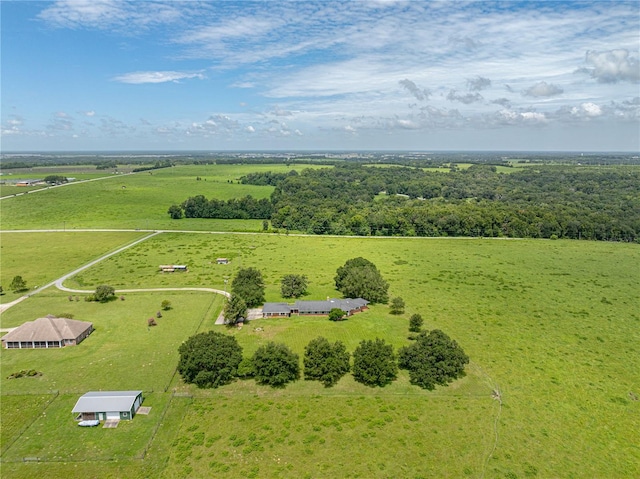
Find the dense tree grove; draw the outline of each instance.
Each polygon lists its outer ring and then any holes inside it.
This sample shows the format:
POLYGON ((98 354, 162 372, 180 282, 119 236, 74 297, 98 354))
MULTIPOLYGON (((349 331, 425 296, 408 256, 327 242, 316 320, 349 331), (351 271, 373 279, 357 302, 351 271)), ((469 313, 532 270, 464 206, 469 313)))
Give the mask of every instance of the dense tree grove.
POLYGON ((369 386, 385 386, 397 378, 398 367, 392 345, 388 344, 382 339, 376 338, 376 340, 371 340, 361 341, 359 345, 353 353, 353 375, 355 380, 369 386))
POLYGON ((336 289, 342 292, 345 297, 354 298, 362 298, 374 303, 386 303, 388 300, 388 284, 383 278, 376 266, 368 260, 361 257, 348 260, 343 266, 338 268, 334 279, 335 283, 336 289))
POLYGON ((60 175, 49 175, 45 177, 43 181, 48 184, 55 185, 63 184, 68 182, 68 181, 67 177, 60 175))
POLYGON ((230 383, 237 374, 237 369, 242 359, 242 349, 233 336, 212 331, 209 331, 192 336, 179 347, 180 356, 178 370, 185 382, 195 384, 201 388, 213 388, 230 383))
POLYGON ((274 387, 282 387, 287 383, 299 379, 300 375, 300 368, 298 355, 292 352, 288 346, 282 343, 269 342, 257 349, 252 358, 253 368, 253 374, 256 382, 274 387))
POLYGON ((287 274, 282 278, 281 283, 281 294, 283 298, 297 298, 302 296, 307 292, 308 281, 306 275, 291 274, 287 274))
POLYGON ((350 356, 342 342, 338 341, 332 344, 325 337, 318 337, 310 342, 305 348, 305 352, 303 361, 304 365, 304 376, 305 380, 315 380, 319 381, 326 387, 330 387, 336 384, 342 376, 349 372, 350 368, 349 362, 350 356))
POLYGON ((239 270, 232 282, 231 289, 232 293, 243 300, 249 308, 261 305, 265 300, 265 287, 261 272, 255 268, 250 267, 248 268, 244 268, 239 270))
POLYGON ((464 366, 469 363, 469 358, 458 344, 442 331, 434 330, 430 332, 423 331, 419 334, 414 343, 399 350, 398 355, 399 368, 408 369, 411 383, 430 390, 434 389, 436 384, 445 386, 454 379, 464 376, 464 366))
POLYGON ((271 197, 273 212, 271 216, 272 227, 318 234, 390 235, 411 236, 465 236, 549 238, 553 235, 563 238, 624 241, 637 241, 640 237, 640 198, 637 194, 640 172, 637 168, 626 166, 599 168, 562 165, 538 165, 515 169, 509 174, 499 173, 495 166, 476 164, 465 170, 453 169, 447 174, 406 167, 373 168, 355 164, 343 164, 327 169, 305 169, 298 175, 288 175, 278 183, 271 197))
POLYGON ((187 218, 209 218, 232 219, 268 219, 271 217, 273 210, 271 202, 266 198, 258 200, 249 195, 239 199, 219 200, 215 199, 207 200, 202 194, 186 199, 181 205, 173 205, 167 210, 172 219, 179 219, 183 216, 187 218))

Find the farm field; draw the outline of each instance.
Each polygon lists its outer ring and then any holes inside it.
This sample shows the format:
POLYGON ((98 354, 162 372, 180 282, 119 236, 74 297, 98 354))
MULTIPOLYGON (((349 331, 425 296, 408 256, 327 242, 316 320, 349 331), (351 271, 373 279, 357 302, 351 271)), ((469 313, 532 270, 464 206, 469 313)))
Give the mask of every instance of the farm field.
POLYGON ((4 289, 4 293, 0 298, 0 303, 8 303, 26 293, 15 293, 8 288, 13 277, 20 274, 26 282, 29 289, 44 285, 54 280, 99 256, 114 250, 118 247, 136 240, 144 235, 143 233, 129 232, 103 232, 98 235, 90 232, 30 233, 4 233, 0 235, 0 255, 1 259, 0 282, 4 289))
POLYGON ((181 203, 189 197, 201 194, 209 198, 225 199, 249 195, 259 199, 269 197, 274 187, 237 184, 237 179, 250 172, 263 171, 282 171, 299 170, 320 165, 297 165, 289 167, 282 165, 186 165, 115 177, 99 181, 77 184, 2 200, 2 226, 3 230, 24 229, 58 229, 91 228, 168 229, 239 231, 261 231, 262 220, 228 220, 202 221, 191 219, 171 220, 166 212, 171 205, 181 203))
POLYGON ((148 234, 134 229, 168 230, 98 263, 64 282, 67 287, 91 291, 103 283, 121 289, 201 287, 227 289, 238 269, 251 266, 263 271, 267 301, 280 301, 280 278, 287 273, 304 273, 309 280, 307 300, 338 296, 332 277, 346 260, 360 255, 374 262, 390 285, 390 297, 401 296, 407 304, 404 315, 390 315, 388 305, 377 305, 338 324, 319 317, 257 320, 240 329, 214 325, 223 304, 221 295, 183 291, 122 293, 125 299, 102 304, 82 301, 85 295, 48 289, 1 313, 1 328, 9 328, 48 314, 64 314, 94 322, 95 332, 77 347, 56 350, 0 351, 1 468, 3 478, 62 477, 68 478, 227 477, 479 477, 491 478, 568 477, 623 478, 640 476, 640 448, 636 438, 640 425, 640 378, 638 345, 640 341, 640 248, 635 244, 578 241, 404 238, 366 238, 240 233, 213 233, 209 231, 261 231, 262 221, 168 219, 167 207, 197 193, 223 199, 245 195, 268 197, 272 188, 236 184, 237 177, 253 171, 288 171, 285 165, 214 165, 177 167, 52 190, 1 201, 0 270, 5 303, 19 297, 6 288, 14 275, 22 274, 31 290, 148 234), (382 337, 397 348, 408 344, 408 317, 415 312, 424 316, 426 329, 439 328, 455 339, 472 359, 465 377, 446 387, 427 392, 411 385, 404 370, 393 384, 381 389, 362 386, 348 374, 332 389, 304 379, 277 390, 244 379, 213 391, 184 384, 175 372, 179 344, 195 332, 213 329, 235 336, 247 357, 268 340, 283 341, 301 356, 308 341, 318 336, 343 341, 350 352, 364 339, 382 337), (77 428, 70 411, 78 396, 92 389, 142 389, 152 412, 114 430, 77 428), (156 314, 165 298, 173 304, 151 329, 146 320, 156 314), (160 273, 159 264, 187 264, 187 273, 160 273), (6 379, 11 373, 32 368, 43 374, 34 378, 6 379), (46 233, 6 231, 49 227, 68 231, 46 233), (82 228, 128 228, 124 231, 72 231, 82 228), (230 258, 230 265, 217 265, 217 257, 230 258), (498 390, 501 402, 491 396, 498 390))

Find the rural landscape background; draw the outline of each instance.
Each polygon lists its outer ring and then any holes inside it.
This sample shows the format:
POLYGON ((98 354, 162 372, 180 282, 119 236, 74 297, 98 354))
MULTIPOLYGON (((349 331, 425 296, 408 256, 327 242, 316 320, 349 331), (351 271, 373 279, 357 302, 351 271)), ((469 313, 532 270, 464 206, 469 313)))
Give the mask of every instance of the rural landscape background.
MULTIPOLYGON (((332 280, 338 267, 357 255, 373 261, 390 284, 390 296, 406 300, 405 314, 393 315, 386 304, 377 304, 343 322, 332 322, 321 316, 255 320, 238 329, 214 324, 224 304, 222 295, 184 290, 116 293, 125 299, 102 304, 82 300, 88 294, 60 291, 54 284, 2 312, 0 328, 10 328, 51 313, 93 322, 96 331, 78 346, 52 350, 1 350, 2 476, 9 477, 360 477, 633 477, 640 474, 638 336, 640 293, 640 254, 637 241, 603 241, 472 236, 464 237, 335 236, 274 228, 258 219, 169 218, 168 207, 196 194, 221 200, 246 197, 270 198, 276 187, 241 183, 244 175, 352 167, 413 169, 404 154, 238 154, 196 155, 99 155, 91 160, 85 154, 3 155, 3 164, 21 168, 3 168, 0 273, 3 306, 23 296, 6 287, 17 274, 25 279, 29 294, 100 257, 140 239, 147 239, 65 279, 64 287, 92 292, 99 284, 109 284, 118 291, 157 288, 225 288, 239 268, 256 267, 265 277, 267 301, 281 301, 280 278, 287 273, 305 274, 309 278, 308 299, 338 296, 332 280), (278 390, 243 379, 217 389, 201 389, 183 383, 176 371, 179 345, 196 332, 215 330, 236 337, 247 357, 270 339, 285 343, 298 353, 317 335, 344 342, 350 352, 364 339, 383 338, 397 348, 408 344, 408 317, 415 312, 423 315, 426 330, 441 329, 457 341, 471 358, 464 378, 429 392, 411 384, 405 370, 386 388, 368 388, 347 375, 333 388, 302 379, 278 390), (77 427, 70 410, 80 394, 97 390, 141 389, 152 412, 112 429, 77 427), (76 178, 63 185, 14 186, 12 180, 40 179, 50 175, 76 178), (164 299, 173 304, 154 328, 146 326, 164 299), (159 264, 188 264, 188 273, 159 273, 159 264), (11 373, 34 369, 42 375, 9 380, 11 373), (216 264, 219 257, 230 258, 229 265, 216 264)), ((428 174, 445 176, 498 164, 491 175, 513 175, 552 168, 558 173, 639 175, 634 155, 464 154, 429 155, 428 174)), ((376 202, 416 201, 401 195, 377 198, 376 202)), ((637 190, 625 200, 633 211, 639 202, 637 190)))
MULTIPOLYGON (((640 478, 640 3, 636 0, 493 1, 413 0, 0 0, 0 338, 26 322, 52 315, 93 323, 94 331, 77 346, 46 349, 0 349, 0 475, 4 479, 344 478, 621 479, 640 478), (319 336, 350 352, 351 370, 330 387, 304 376, 279 388, 262 385, 254 357, 275 341, 301 360, 319 336), (337 314, 252 319, 241 326, 223 323, 246 318, 233 282, 248 270, 265 283, 260 303, 294 302, 281 287, 286 277, 307 285, 301 301, 362 296, 373 304, 342 321, 337 314), (71 409, 85 392, 117 390, 142 391, 148 412, 111 428, 78 426, 71 409), (220 384, 212 371, 184 371, 182 353, 200 332, 243 349, 225 348, 229 384, 203 389, 186 381, 202 373, 200 385, 220 384), (397 354, 384 368, 406 367, 385 387, 359 383, 358 350, 378 339, 397 354), (352 259, 366 269, 349 279, 368 288, 388 285, 388 300, 347 293, 335 278, 352 259), (416 371, 433 376, 434 351, 456 352, 456 363, 432 390, 417 386, 416 371), (454 340, 424 352, 427 335, 454 340)), ((339 354, 332 371, 345 372, 344 354, 339 354)))

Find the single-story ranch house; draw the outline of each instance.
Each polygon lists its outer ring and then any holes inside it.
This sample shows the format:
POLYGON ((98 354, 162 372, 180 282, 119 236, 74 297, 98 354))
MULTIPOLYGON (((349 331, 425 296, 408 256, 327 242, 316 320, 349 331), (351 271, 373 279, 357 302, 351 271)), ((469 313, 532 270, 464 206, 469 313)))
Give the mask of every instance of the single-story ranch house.
POLYGON ((132 419, 143 401, 142 391, 94 391, 85 394, 79 398, 72 411, 76 415, 76 420, 98 420, 117 419, 128 420, 132 419))
POLYGON ((333 298, 325 301, 301 300, 296 301, 292 306, 287 303, 264 303, 262 310, 263 318, 276 317, 288 317, 293 314, 304 315, 328 315, 332 309, 337 308, 342 310, 348 316, 366 309, 369 301, 361 298, 351 299, 352 298, 340 299, 333 298))
POLYGON ((93 326, 91 322, 80 321, 66 318, 60 318, 50 315, 27 322, 2 337, 2 341, 6 349, 54 348, 59 348, 72 345, 77 345, 90 335, 93 330, 93 326))

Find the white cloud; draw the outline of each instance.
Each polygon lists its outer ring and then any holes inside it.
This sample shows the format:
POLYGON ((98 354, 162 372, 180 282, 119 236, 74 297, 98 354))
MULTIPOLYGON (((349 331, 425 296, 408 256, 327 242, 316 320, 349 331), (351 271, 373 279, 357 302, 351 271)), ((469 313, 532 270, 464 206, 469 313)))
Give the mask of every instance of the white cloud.
POLYGON ((480 76, 467 80, 467 85, 470 91, 479 91, 487 88, 491 86, 491 80, 480 76))
POLYGON ((203 79, 206 77, 201 73, 196 73, 173 71, 142 71, 140 72, 133 72, 114 77, 113 80, 123 83, 134 84, 159 83, 170 82, 179 82, 180 80, 196 78, 199 79, 203 79))
POLYGON ((184 7, 165 2, 133 2, 118 0, 58 0, 48 6, 38 14, 37 18, 57 28, 82 28, 86 27, 102 29, 126 28, 128 34, 135 33, 130 27, 143 27, 176 21, 181 17, 181 11, 184 7))
POLYGON ((523 95, 533 97, 549 97, 558 95, 563 93, 563 89, 556 85, 547 83, 546 81, 541 81, 527 89, 523 91, 523 95))
POLYGON ((420 89, 415 83, 408 79, 404 79, 399 81, 400 85, 401 85, 410 93, 417 99, 421 101, 428 99, 431 93, 428 89, 420 89))
POLYGON ((246 133, 247 132, 250 133, 254 133, 256 131, 254 127, 251 125, 250 125, 245 128, 246 133))
POLYGON ((447 99, 450 101, 456 101, 460 102, 464 104, 469 104, 482 101, 483 100, 483 96, 477 92, 475 93, 460 94, 456 92, 457 91, 453 89, 448 92, 447 99))
POLYGON ((602 52, 590 51, 586 51, 586 63, 594 68, 588 69, 592 77, 603 83, 614 83, 620 81, 625 81, 636 82, 640 81, 640 63, 636 57, 630 56, 629 51, 625 49, 616 49, 602 52))

